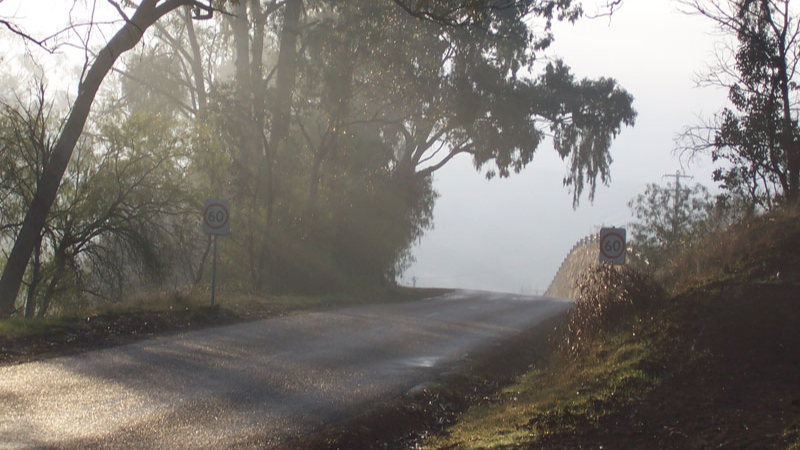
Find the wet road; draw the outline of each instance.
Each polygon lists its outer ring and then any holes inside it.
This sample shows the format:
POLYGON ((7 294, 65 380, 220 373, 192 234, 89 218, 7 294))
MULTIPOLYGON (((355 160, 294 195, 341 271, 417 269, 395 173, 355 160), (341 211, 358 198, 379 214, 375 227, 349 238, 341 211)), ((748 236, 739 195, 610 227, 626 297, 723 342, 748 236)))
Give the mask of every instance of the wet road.
POLYGON ((257 441, 261 449, 300 433, 306 433, 327 422, 353 414, 391 396, 397 396, 443 372, 468 353, 496 343, 568 308, 568 303, 535 297, 477 292, 455 292, 436 299, 399 304, 369 306, 298 315, 196 331, 78 355, 0 368, 0 449, 64 448, 213 449, 250 446, 257 441))

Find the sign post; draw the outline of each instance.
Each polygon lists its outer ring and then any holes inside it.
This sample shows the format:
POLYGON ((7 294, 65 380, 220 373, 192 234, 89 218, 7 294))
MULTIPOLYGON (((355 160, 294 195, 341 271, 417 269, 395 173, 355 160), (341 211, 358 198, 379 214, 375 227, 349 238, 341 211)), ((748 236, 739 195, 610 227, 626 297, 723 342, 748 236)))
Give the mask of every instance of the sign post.
POLYGON ((619 264, 625 264, 626 260, 626 229, 622 228, 602 228, 600 232, 600 250, 599 261, 604 263, 619 264))
POLYGON ((213 250, 212 269, 212 273, 211 296, 211 307, 213 308, 215 305, 215 289, 216 271, 217 249, 217 239, 218 235, 214 234, 213 237, 213 250))
POLYGON ((211 297, 211 306, 215 306, 216 269, 217 249, 217 237, 220 235, 228 235, 230 230, 229 218, 229 203, 225 200, 213 199, 209 199, 205 201, 203 213, 203 232, 207 235, 213 235, 213 249, 212 272, 211 297))

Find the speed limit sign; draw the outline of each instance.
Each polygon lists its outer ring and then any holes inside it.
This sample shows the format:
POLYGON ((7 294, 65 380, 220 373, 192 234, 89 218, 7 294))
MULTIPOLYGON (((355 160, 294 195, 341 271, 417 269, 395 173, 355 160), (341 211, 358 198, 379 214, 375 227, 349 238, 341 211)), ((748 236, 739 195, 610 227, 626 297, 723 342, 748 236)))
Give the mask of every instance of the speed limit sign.
POLYGON ((228 235, 230 230, 229 215, 229 205, 227 201, 215 199, 205 200, 203 215, 203 233, 209 235, 228 235))
POLYGON ((626 246, 626 229, 622 228, 602 228, 600 232, 600 252, 599 261, 615 264, 625 264, 626 246))

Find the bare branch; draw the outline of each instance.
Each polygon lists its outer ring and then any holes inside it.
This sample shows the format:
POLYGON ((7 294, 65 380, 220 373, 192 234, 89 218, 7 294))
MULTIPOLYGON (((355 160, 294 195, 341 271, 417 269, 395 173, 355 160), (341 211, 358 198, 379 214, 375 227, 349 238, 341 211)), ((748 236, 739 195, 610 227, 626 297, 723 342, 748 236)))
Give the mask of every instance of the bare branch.
POLYGON ((586 17, 590 19, 594 19, 606 17, 611 17, 615 13, 621 8, 623 4, 623 0, 607 0, 606 4, 599 10, 593 14, 586 15, 586 17))
POLYGON ((0 24, 10 31, 14 34, 22 38, 27 41, 31 42, 49 53, 53 54, 55 51, 55 49, 47 47, 46 43, 51 37, 45 38, 40 40, 35 38, 20 28, 16 25, 4 19, 0 19, 0 24))
POLYGON ((699 125, 687 126, 674 138, 673 154, 677 155, 682 163, 690 164, 697 159, 706 155, 715 148, 716 133, 721 125, 721 119, 718 115, 714 115, 709 121, 702 118, 698 117, 699 125))
POLYGON ((130 19, 119 4, 116 1, 112 0, 107 0, 107 2, 111 4, 124 19, 126 23, 130 23, 130 19))

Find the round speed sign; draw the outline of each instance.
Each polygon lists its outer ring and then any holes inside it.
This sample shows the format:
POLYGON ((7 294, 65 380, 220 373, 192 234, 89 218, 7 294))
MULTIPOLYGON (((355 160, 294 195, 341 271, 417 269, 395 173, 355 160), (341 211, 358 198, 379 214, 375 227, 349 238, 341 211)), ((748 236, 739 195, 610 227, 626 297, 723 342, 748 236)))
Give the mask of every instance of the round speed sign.
POLYGON ((213 234, 224 235, 229 233, 229 207, 227 202, 218 200, 209 200, 206 203, 203 213, 203 230, 205 234, 213 234))
POLYGON ((626 247, 626 234, 624 229, 610 228, 612 229, 606 228, 601 231, 600 244, 600 258, 602 262, 624 263, 626 247))

